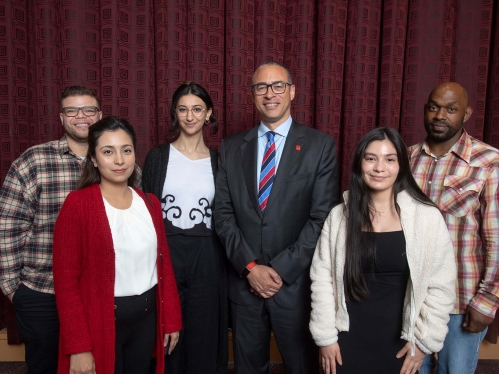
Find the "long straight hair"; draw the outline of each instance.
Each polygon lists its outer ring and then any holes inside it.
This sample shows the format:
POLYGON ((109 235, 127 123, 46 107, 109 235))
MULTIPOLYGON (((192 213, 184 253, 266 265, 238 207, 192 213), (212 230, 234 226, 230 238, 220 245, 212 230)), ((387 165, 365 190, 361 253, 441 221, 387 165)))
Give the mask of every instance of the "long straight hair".
MULTIPOLYGON (((134 150, 136 153, 136 135, 134 129, 130 123, 124 119, 111 116, 103 118, 88 128, 88 150, 82 173, 78 185, 78 189, 82 189, 91 185, 101 183, 101 176, 98 168, 93 165, 92 158, 96 158, 96 148, 98 144, 98 141, 102 134, 109 131, 116 131, 120 129, 126 132, 131 138, 134 150)), ((128 186, 133 187, 137 187, 137 175, 135 167, 127 182, 128 186)))
MULTIPOLYGON (((399 170, 394 186, 394 196, 396 201, 398 193, 404 190, 415 200, 423 204, 431 206, 436 206, 421 190, 414 179, 411 172, 407 148, 401 136, 396 130, 386 127, 378 127, 366 134, 360 141, 355 152, 350 173, 350 190, 346 210, 347 221, 346 244, 346 253, 344 274, 345 292, 346 299, 349 301, 365 299, 368 295, 368 291, 363 270, 363 262, 373 270, 376 261, 374 240, 372 235, 360 235, 364 231, 370 233, 374 231, 371 218, 370 206, 372 202, 370 190, 363 178, 362 171, 362 163, 367 147, 374 141, 381 141, 386 140, 390 141, 396 150, 399 170)), ((400 208, 396 202, 395 208, 400 216, 400 208)))

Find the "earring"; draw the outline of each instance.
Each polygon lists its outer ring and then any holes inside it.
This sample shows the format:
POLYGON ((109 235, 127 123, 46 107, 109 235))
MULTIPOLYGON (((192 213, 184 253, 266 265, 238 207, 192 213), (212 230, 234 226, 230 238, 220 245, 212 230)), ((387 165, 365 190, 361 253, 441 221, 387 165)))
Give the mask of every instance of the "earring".
POLYGON ((209 116, 207 119, 206 117, 205 124, 209 124, 210 123, 209 116))
POLYGON ((95 162, 93 163, 94 167, 97 167, 97 164, 95 162))

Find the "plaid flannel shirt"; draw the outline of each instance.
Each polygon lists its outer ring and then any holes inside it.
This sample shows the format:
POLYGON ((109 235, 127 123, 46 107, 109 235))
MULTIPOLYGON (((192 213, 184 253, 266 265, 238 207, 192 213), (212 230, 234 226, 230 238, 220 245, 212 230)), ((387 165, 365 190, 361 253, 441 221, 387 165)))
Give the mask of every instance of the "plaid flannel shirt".
POLYGON ((33 290, 54 294, 52 268, 52 246, 54 225, 61 207, 67 195, 76 188, 81 172, 82 161, 69 149, 65 135, 61 139, 34 146, 25 151, 11 166, 0 192, 0 288, 5 295, 15 292, 21 282, 33 290))
POLYGON ((432 155, 426 141, 409 147, 411 168, 416 181, 421 188, 436 204, 443 214, 453 241, 457 263, 456 303, 453 313, 464 314, 468 305, 485 315, 493 318, 499 305, 499 150, 471 137, 465 130, 460 138, 447 153, 440 157, 432 155))

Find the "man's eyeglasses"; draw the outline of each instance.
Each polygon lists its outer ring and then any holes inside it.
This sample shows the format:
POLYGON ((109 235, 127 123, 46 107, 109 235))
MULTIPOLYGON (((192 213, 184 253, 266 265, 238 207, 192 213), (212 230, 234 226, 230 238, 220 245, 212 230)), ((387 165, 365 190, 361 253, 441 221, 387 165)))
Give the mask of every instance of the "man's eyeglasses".
POLYGON ((192 116, 198 117, 198 118, 203 116, 203 112, 207 109, 200 107, 194 107, 191 109, 189 109, 186 107, 181 106, 176 108, 176 112, 178 117, 186 117, 189 111, 194 115, 192 116))
POLYGON ((79 114, 80 109, 84 115, 87 116, 94 116, 99 110, 100 109, 94 106, 85 106, 83 107, 66 107, 62 109, 62 113, 63 113, 68 117, 75 117, 79 114))
POLYGON ((285 92, 287 85, 292 86, 292 84, 285 82, 284 82, 278 81, 280 82, 275 82, 271 84, 259 83, 252 85, 253 92, 257 95, 265 95, 268 91, 269 86, 272 90, 274 94, 281 94, 285 92))

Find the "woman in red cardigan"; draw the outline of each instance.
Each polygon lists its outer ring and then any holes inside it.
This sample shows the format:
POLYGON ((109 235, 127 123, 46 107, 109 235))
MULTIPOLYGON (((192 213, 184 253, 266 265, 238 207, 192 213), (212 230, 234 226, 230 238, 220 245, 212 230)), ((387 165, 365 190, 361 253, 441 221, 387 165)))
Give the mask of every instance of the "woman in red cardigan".
MULTIPOLYGON (((88 137, 89 149, 80 183, 80 189, 69 194, 61 210, 55 225, 53 255, 53 271, 57 305, 61 324, 58 374, 127 374, 148 373, 152 355, 162 358, 166 351, 171 352, 177 343, 181 322, 180 303, 165 234, 160 204, 153 194, 144 194, 133 187, 136 182, 135 159, 136 137, 132 126, 125 120, 108 116, 90 127, 88 137)), ((163 374, 164 364, 161 358, 157 361, 156 374, 163 374)))

